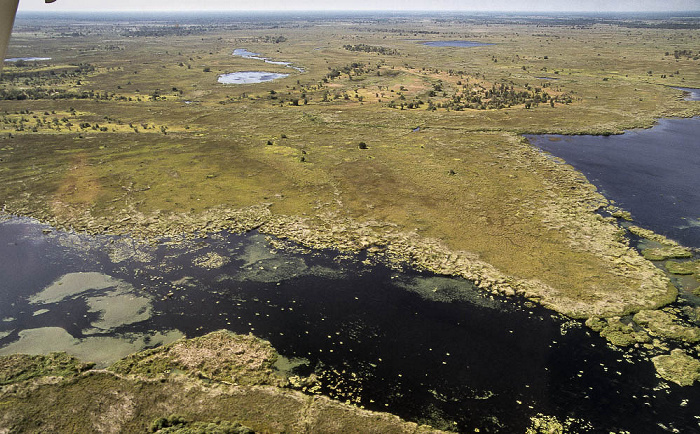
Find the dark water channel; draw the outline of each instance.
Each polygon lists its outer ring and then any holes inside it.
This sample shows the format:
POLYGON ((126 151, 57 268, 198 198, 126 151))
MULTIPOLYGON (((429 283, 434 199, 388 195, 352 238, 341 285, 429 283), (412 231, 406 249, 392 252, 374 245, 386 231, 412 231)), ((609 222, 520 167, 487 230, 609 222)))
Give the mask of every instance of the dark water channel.
POLYGON ((522 300, 491 297, 465 281, 404 269, 393 269, 362 256, 342 255, 332 251, 309 252, 294 248, 276 249, 260 234, 215 234, 204 240, 148 245, 117 237, 92 237, 55 231, 26 219, 11 219, 0 224, 0 353, 64 350, 106 363, 131 351, 176 339, 182 332, 190 338, 223 328, 268 339, 282 354, 297 364, 298 374, 318 373, 327 394, 377 410, 390 411, 412 421, 423 421, 462 432, 524 432, 532 416, 539 413, 570 421, 573 432, 604 432, 626 430, 633 432, 698 432, 699 387, 683 388, 656 378, 652 364, 608 347, 605 341, 577 323, 522 300))
POLYGON ((534 145, 564 160, 586 175, 590 181, 607 197, 614 200, 618 206, 631 212, 636 223, 690 247, 700 248, 700 117, 684 119, 661 119, 652 129, 628 131, 621 135, 607 136, 570 136, 554 135, 528 136, 529 141, 534 145))

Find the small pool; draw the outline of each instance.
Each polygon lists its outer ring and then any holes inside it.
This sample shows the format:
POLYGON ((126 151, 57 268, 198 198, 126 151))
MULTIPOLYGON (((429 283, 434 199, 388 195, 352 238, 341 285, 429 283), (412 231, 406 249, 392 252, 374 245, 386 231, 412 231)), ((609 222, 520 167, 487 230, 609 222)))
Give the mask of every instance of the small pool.
POLYGON ((482 46, 493 45, 495 44, 484 43, 472 41, 460 40, 452 40, 448 41, 435 41, 423 42, 423 45, 438 47, 475 47, 482 46))
POLYGON ((246 49, 243 48, 239 49, 235 49, 233 53, 234 56, 239 56, 244 58, 249 59, 261 60, 269 64, 280 65, 294 69, 300 72, 304 72, 304 69, 299 67, 293 66, 291 62, 281 61, 274 61, 268 58, 262 56, 258 53, 251 52, 246 49))
POLYGON ((233 73, 223 74, 219 76, 218 81, 219 83, 228 84, 250 84, 267 82, 282 78, 288 77, 290 74, 286 74, 257 71, 242 71, 233 73))
POLYGON ((15 58, 9 58, 5 59, 5 62, 9 62, 28 61, 44 61, 51 60, 51 58, 47 57, 19 57, 15 58))

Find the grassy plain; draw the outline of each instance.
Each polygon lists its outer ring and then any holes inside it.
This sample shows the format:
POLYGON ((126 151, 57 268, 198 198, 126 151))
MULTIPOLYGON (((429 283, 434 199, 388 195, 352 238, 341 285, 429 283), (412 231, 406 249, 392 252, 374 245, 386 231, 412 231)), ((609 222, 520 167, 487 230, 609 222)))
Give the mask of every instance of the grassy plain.
POLYGON ((669 303, 676 295, 663 273, 629 249, 615 220, 601 218, 593 212, 608 202, 576 171, 538 152, 522 140, 522 133, 615 134, 629 128, 650 127, 658 117, 700 115, 700 103, 687 101, 671 86, 700 87, 697 29, 633 28, 623 21, 614 22, 442 19, 350 19, 315 19, 234 22, 201 27, 171 22, 94 26, 52 22, 18 23, 8 55, 53 57, 33 66, 6 66, 1 87, 6 97, 24 92, 28 99, 0 101, 0 196, 6 212, 34 216, 62 227, 145 236, 230 227, 253 227, 315 246, 403 250, 403 258, 435 271, 469 277, 498 292, 524 294, 566 314, 579 317, 620 315, 669 303), (255 70, 290 73, 290 77, 261 84, 222 85, 216 79, 222 73, 255 70), (245 48, 276 61, 288 61, 305 72, 232 55, 234 48, 245 48), (236 216, 218 217, 212 210, 260 210, 252 224, 235 225, 236 216), (467 48, 425 46, 423 40, 474 40, 492 45, 467 48), (386 48, 385 52, 349 51, 344 44, 386 48))

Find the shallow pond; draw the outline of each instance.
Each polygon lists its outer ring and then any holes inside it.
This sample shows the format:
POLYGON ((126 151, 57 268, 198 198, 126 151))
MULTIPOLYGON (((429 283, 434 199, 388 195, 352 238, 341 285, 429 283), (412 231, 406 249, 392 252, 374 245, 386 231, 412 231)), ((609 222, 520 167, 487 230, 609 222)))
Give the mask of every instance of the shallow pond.
POLYGON ((492 45, 494 44, 462 40, 452 40, 448 41, 431 41, 421 43, 425 45, 437 47, 475 47, 492 45))
MULTIPOLYGON (((267 82, 282 78, 288 77, 289 74, 278 73, 258 71, 242 71, 238 72, 223 74, 218 77, 218 82, 225 84, 250 84, 267 82)), ((293 66, 291 62, 275 61, 269 59, 261 56, 260 54, 251 52, 246 49, 234 49, 233 55, 248 59, 261 60, 268 64, 281 65, 303 73, 303 68, 293 66)))
POLYGON ((44 61, 51 60, 51 58, 47 57, 18 57, 16 58, 6 58, 5 61, 7 62, 28 61, 44 61))
POLYGON ((288 77, 290 74, 285 74, 257 71, 242 71, 233 73, 223 74, 218 77, 218 82, 225 84, 247 84, 267 82, 282 78, 288 77))
POLYGON ((125 237, 89 236, 57 231, 27 219, 12 218, 0 224, 0 354, 62 350, 106 364, 128 352, 170 341, 183 334, 192 337, 223 328, 266 338, 285 356, 302 365, 296 370, 303 375, 315 371, 321 378, 325 393, 372 409, 390 411, 410 420, 424 421, 464 432, 523 432, 531 417, 539 413, 571 419, 573 432, 626 430, 643 433, 664 426, 687 432, 698 431, 695 409, 700 401, 700 388, 681 388, 656 378, 652 364, 608 347, 604 340, 582 326, 523 300, 491 297, 465 280, 388 267, 362 255, 346 255, 331 251, 310 252, 291 245, 278 250, 257 232, 241 235, 220 233, 195 241, 142 244, 125 237))
POLYGON ((246 49, 235 49, 233 53, 234 56, 239 56, 244 58, 257 60, 261 60, 269 64, 280 65, 294 69, 300 72, 304 72, 303 68, 293 66, 291 62, 279 61, 274 61, 266 57, 262 57, 259 53, 255 53, 251 52, 246 49))
POLYGON ((564 160, 586 175, 591 182, 607 197, 614 200, 618 206, 631 212, 634 219, 639 225, 655 231, 690 247, 700 248, 700 139, 700 117, 684 119, 662 119, 651 129, 626 131, 623 135, 605 136, 570 136, 554 135, 526 136, 532 144, 564 160))

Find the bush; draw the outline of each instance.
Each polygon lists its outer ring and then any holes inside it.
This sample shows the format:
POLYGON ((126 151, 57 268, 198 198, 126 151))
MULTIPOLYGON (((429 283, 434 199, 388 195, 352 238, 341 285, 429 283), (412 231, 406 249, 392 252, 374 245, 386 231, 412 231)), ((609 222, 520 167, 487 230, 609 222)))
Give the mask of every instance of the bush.
POLYGON ((366 143, 364 142, 360 142, 358 146, 360 150, 361 149, 368 149, 368 147, 366 143))
POLYGON ((166 428, 181 425, 186 425, 187 421, 181 416, 172 415, 166 418, 162 417, 157 419, 153 421, 150 428, 150 432, 154 433, 166 428))

